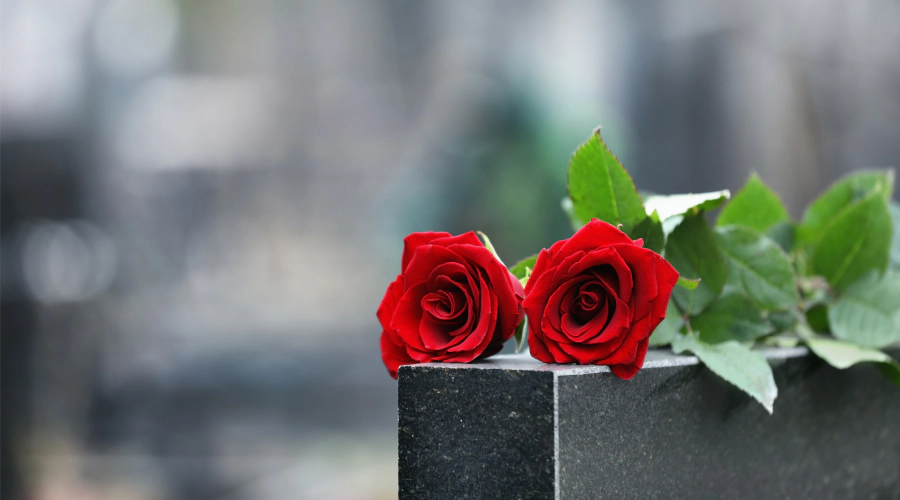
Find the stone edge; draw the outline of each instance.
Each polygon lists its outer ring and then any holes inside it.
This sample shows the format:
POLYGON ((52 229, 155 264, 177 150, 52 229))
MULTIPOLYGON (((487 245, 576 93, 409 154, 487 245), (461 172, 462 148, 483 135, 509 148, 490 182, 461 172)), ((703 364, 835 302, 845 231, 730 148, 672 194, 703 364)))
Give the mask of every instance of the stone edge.
MULTIPOLYGON (((546 364, 533 358, 527 353, 516 354, 497 355, 487 359, 469 363, 427 363, 411 365, 403 365, 400 369, 417 369, 430 368, 453 369, 487 369, 541 371, 550 371, 559 376, 586 375, 596 373, 611 373, 609 366, 546 364)), ((643 369, 652 369, 695 365, 699 362, 696 356, 676 355, 665 349, 649 349, 643 369)), ((809 348, 799 346, 789 348, 767 347, 758 349, 768 360, 773 361, 802 357, 809 354, 809 348)))

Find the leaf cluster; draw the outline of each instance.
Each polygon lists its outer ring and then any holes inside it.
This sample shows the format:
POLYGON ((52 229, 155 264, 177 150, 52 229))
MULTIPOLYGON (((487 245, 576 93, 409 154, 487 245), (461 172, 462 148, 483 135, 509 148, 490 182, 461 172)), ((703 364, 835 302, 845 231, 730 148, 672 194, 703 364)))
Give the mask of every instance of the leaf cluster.
MULTIPOLYGON (((810 204, 801 221, 793 221, 778 196, 756 173, 750 176, 743 188, 732 197, 728 191, 641 198, 631 177, 603 141, 598 130, 574 153, 569 167, 568 196, 561 203, 575 230, 594 217, 618 226, 633 239, 643 238, 644 246, 662 254, 681 274, 663 321, 651 336, 651 346, 670 346, 675 353, 690 351, 707 367, 760 402, 771 414, 777 390, 771 368, 763 353, 767 346, 806 345, 812 352, 840 370, 861 362, 876 362, 893 381, 900 381, 900 365, 881 349, 900 341, 900 206, 890 200, 894 178, 892 170, 861 171, 841 179, 810 204), (714 224, 710 224, 710 211, 722 208, 714 224)), ((533 257, 510 268, 522 280, 534 263, 533 257)))

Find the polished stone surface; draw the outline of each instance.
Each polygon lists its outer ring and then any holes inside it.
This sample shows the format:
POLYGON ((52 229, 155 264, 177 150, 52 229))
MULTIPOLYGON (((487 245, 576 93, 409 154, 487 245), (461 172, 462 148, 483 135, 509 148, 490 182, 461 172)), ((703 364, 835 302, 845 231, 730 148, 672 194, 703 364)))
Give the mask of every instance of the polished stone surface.
POLYGON ((500 356, 474 364, 430 364, 401 367, 399 385, 399 480, 400 498, 877 498, 900 499, 900 390, 871 366, 858 366, 842 372, 807 354, 805 348, 765 350, 774 370, 780 393, 772 416, 750 398, 697 364, 697 358, 650 350, 645 367, 632 381, 620 381, 604 367, 543 364, 526 356, 500 356))

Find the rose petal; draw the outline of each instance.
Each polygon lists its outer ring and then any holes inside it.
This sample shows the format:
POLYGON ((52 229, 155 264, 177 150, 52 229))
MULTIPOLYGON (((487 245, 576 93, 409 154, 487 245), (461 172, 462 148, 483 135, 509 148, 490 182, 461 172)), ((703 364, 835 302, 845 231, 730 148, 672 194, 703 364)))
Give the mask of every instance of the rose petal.
POLYGON ((396 308, 396 306, 403 294, 405 283, 405 277, 401 274, 389 285, 381 302, 377 310, 376 315, 383 329, 389 329, 392 317, 396 308))
POLYGON ((450 284, 449 282, 457 283, 461 285, 469 284, 471 289, 472 284, 470 274, 471 268, 459 262, 449 262, 435 266, 431 269, 427 280, 429 291, 435 291, 447 288, 450 284))
POLYGON ((563 283, 573 278, 577 277, 580 273, 568 273, 568 270, 582 258, 587 254, 583 251, 578 251, 564 258, 555 266, 552 279, 552 282, 557 283, 563 283))
POLYGON ((441 290, 438 292, 430 292, 422 298, 421 306, 426 313, 435 319, 443 321, 448 320, 453 312, 454 303, 452 298, 445 291, 441 290))
POLYGON ((453 354, 449 348, 446 357, 439 358, 443 361, 452 362, 469 362, 475 359, 483 356, 484 352, 491 343, 492 339, 492 331, 497 327, 497 306, 496 295, 490 292, 489 296, 491 299, 491 309, 492 313, 488 321, 488 325, 487 329, 489 333, 485 335, 482 341, 476 348, 469 351, 453 354))
MULTIPOLYGON (((449 343, 448 346, 457 344, 463 340, 463 334, 470 332, 474 319, 475 311, 477 302, 473 301, 472 291, 478 293, 478 287, 470 274, 467 273, 462 276, 456 276, 459 281, 455 281, 448 276, 434 276, 429 277, 429 290, 445 290, 454 295, 462 294, 458 301, 459 303, 460 311, 465 311, 466 315, 466 319, 458 324, 447 324, 448 334, 453 337, 459 337, 449 343), (449 331, 450 327, 455 329, 449 331)), ((446 270, 451 273, 459 264, 453 263, 447 265, 446 270)), ((443 264, 436 269, 445 267, 443 264)))
POLYGON ((534 320, 539 323, 544 308, 552 293, 558 288, 558 284, 552 283, 553 273, 551 269, 549 272, 544 272, 540 274, 532 273, 525 287, 525 297, 522 304, 530 320, 534 315, 534 320))
MULTIPOLYGON (((492 253, 482 246, 464 245, 453 245, 449 248, 466 259, 475 267, 479 267, 486 272, 486 280, 489 284, 497 301, 497 311, 499 324, 497 332, 502 338, 507 339, 513 335, 517 326, 521 322, 520 311, 520 296, 517 292, 522 289, 518 281, 509 272, 507 268, 496 259, 492 253)), ((492 337, 495 332, 491 331, 492 337)))
POLYGON ((649 315, 651 303, 656 297, 659 291, 657 279, 656 263, 661 260, 657 253, 647 249, 624 245, 619 245, 614 248, 622 257, 632 270, 634 279, 634 287, 632 303, 634 304, 634 317, 635 321, 649 315))
MULTIPOLYGON (((572 289, 584 282, 592 280, 592 275, 582 275, 563 286, 553 293, 545 308, 541 327, 548 340, 564 343, 575 343, 596 344, 609 342, 626 333, 631 325, 631 318, 630 309, 627 304, 616 297, 611 290, 607 289, 607 296, 613 305, 612 312, 599 319, 594 319, 579 328, 566 330, 562 322, 563 302, 573 300, 567 293, 571 294, 572 289)), ((601 352, 607 352, 620 344, 622 340, 617 340, 613 346, 601 352)), ((601 286, 608 286, 601 281, 601 286)))
POLYGON ((449 237, 451 233, 441 232, 418 232, 416 233, 412 233, 404 238, 404 247, 401 260, 401 271, 405 272, 413 256, 416 249, 420 246, 428 244, 437 239, 449 237))
POLYGON ((448 247, 452 245, 461 244, 485 248, 484 245, 475 233, 471 231, 455 236, 449 236, 433 240, 432 244, 448 247))
MULTIPOLYGON (((422 298, 427 292, 427 287, 426 283, 419 283, 414 285, 405 292, 399 301, 394 314, 392 318, 390 327, 395 331, 405 344, 412 347, 418 351, 423 352, 428 350, 424 345, 420 337, 419 328, 423 311, 420 306, 422 298)), ((416 359, 420 359, 411 353, 410 356, 416 359)))
POLYGON ((430 351, 426 351, 417 349, 408 343, 403 346, 410 357, 415 360, 419 363, 423 363, 430 362, 435 360, 434 353, 430 351))
POLYGON ((556 255, 565 244, 566 244, 567 240, 560 240, 556 242, 548 249, 548 253, 551 257, 556 255))
POLYGON ((448 325, 444 322, 438 321, 426 313, 421 316, 419 327, 419 335, 425 348, 432 351, 438 351, 447 347, 456 337, 450 336, 448 331, 448 325))
MULTIPOLYGON (((416 248, 414 253, 404 273, 408 288, 418 283, 427 282, 438 267, 449 270, 456 269, 460 266, 464 269, 465 274, 472 275, 474 271, 465 259, 449 249, 441 246, 433 245, 423 245, 416 248)), ((434 276, 440 275, 440 272, 434 276)))
POLYGON ((649 328, 650 320, 648 316, 633 325, 621 346, 613 353, 600 361, 601 363, 610 365, 627 364, 633 363, 637 356, 640 343, 648 338, 651 332, 649 328))
POLYGON ((383 330, 380 340, 380 345, 383 362, 389 373, 392 378, 397 379, 398 375, 398 370, 401 365, 408 364, 414 364, 417 362, 408 355, 403 347, 392 342, 387 333, 383 330))
POLYGON ((626 244, 633 247, 633 242, 626 234, 607 222, 601 221, 597 219, 593 219, 581 228, 570 238, 562 245, 558 249, 558 253, 554 252, 553 264, 558 264, 564 257, 580 251, 586 251, 594 250, 600 247, 618 244, 626 244))
MULTIPOLYGON (((584 253, 578 252, 581 257, 567 268, 561 279, 578 275, 594 268, 604 268, 608 266, 614 270, 618 283, 613 289, 615 294, 625 302, 630 302, 633 289, 633 268, 622 257, 618 251, 618 247, 608 247, 584 253)), ((561 264, 561 268, 566 264, 561 264)))
POLYGON ((547 349, 556 363, 580 363, 585 364, 575 357, 572 356, 561 348, 561 344, 548 339, 544 337, 545 342, 544 344, 547 349))
POLYGON ((562 321, 562 317, 564 310, 564 306, 571 302, 580 285, 590 280, 591 276, 580 276, 566 283, 562 284, 552 293, 543 310, 543 314, 541 315, 540 324, 543 332, 548 338, 558 342, 570 342, 569 337, 563 332, 562 321))
POLYGON ((492 304, 492 299, 496 300, 479 272, 478 279, 480 301, 475 312, 476 318, 474 328, 472 331, 460 344, 448 349, 448 352, 458 353, 461 352, 478 351, 470 358, 473 359, 483 351, 483 349, 476 349, 483 344, 485 348, 490 339, 489 335, 493 333, 497 317, 496 304, 492 304))
POLYGON ((535 358, 545 363, 552 363, 557 362, 547 348, 539 332, 536 332, 537 329, 531 326, 530 320, 528 328, 529 329, 528 342, 530 354, 535 358))
POLYGON ((666 312, 670 297, 673 290, 677 283, 679 274, 670 263, 661 257, 658 257, 656 266, 658 289, 658 293, 652 304, 652 312, 651 331, 655 329, 658 325, 666 316, 666 312))
POLYGON ((633 363, 626 365, 611 365, 610 368, 613 374, 623 380, 628 380, 634 377, 638 371, 642 368, 649 345, 649 338, 642 341, 638 346, 637 355, 633 363))
POLYGON ((615 339, 625 334, 632 326, 630 309, 626 303, 614 296, 610 296, 615 303, 614 309, 608 320, 607 324, 600 335, 595 337, 584 339, 581 343, 593 344, 606 343, 611 342, 615 339))
POLYGON ((562 331, 572 342, 584 342, 601 334, 609 321, 609 300, 615 300, 604 298, 602 308, 591 318, 587 322, 583 323, 578 322, 574 313, 568 312, 563 315, 561 323, 562 331))
POLYGON ((476 358, 477 359, 486 358, 495 354, 501 351, 503 347, 503 343, 492 340, 492 341, 486 348, 483 353, 476 358))
MULTIPOLYGON (((531 277, 526 284, 524 292, 526 299, 531 293, 531 291, 534 287, 538 277, 543 276, 548 276, 547 280, 549 277, 546 271, 550 268, 552 259, 551 254, 548 250, 542 249, 539 253, 532 271, 531 277)), ((553 246, 555 247, 562 242, 558 242, 553 246)))
MULTIPOLYGON (((449 276, 438 276, 437 278, 428 282, 427 287, 431 295, 439 296, 444 298, 439 300, 435 298, 433 307, 438 308, 432 313, 436 318, 448 320, 457 318, 466 311, 469 301, 469 295, 468 291, 474 283, 469 283, 466 276, 462 277, 465 284, 452 280, 449 276), (439 312, 441 306, 437 303, 446 303, 447 311, 439 312)), ((429 301, 427 295, 424 300, 429 301)), ((425 302, 422 308, 426 308, 425 302)))

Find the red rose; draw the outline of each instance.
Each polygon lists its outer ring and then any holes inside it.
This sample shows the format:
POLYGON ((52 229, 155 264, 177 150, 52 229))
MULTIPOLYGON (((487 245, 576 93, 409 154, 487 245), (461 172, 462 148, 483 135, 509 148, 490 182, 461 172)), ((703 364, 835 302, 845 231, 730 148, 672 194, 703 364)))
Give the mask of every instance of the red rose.
POLYGON ((391 376, 396 379, 399 365, 436 361, 451 362, 467 362, 499 352, 504 342, 513 336, 523 317, 522 303, 523 287, 482 243, 472 231, 455 237, 443 232, 412 233, 405 238, 400 275, 389 286, 376 314, 383 328, 380 342, 383 361, 391 376))
POLYGON ((569 239, 557 242, 548 250, 541 250, 525 289, 526 297, 523 304, 529 320, 529 347, 533 357, 546 363, 571 363, 609 365, 613 373, 621 379, 631 379, 643 365, 651 333, 664 318, 669 298, 678 278, 678 272, 656 252, 644 248, 642 239, 633 241, 624 233, 608 223, 594 219, 569 239))

